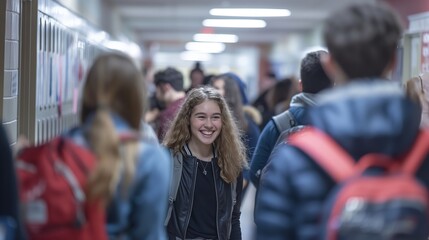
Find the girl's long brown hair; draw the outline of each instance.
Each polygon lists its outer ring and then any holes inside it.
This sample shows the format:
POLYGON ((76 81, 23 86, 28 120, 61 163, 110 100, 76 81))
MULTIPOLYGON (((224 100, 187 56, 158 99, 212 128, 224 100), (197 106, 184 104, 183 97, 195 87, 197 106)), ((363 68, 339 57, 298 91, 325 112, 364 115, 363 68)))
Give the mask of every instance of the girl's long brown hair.
POLYGON ((120 178, 121 173, 123 174, 124 184, 128 186, 133 178, 136 163, 137 145, 137 141, 132 141, 121 145, 119 136, 115 129, 112 119, 112 115, 119 115, 122 119, 126 121, 133 130, 139 131, 144 109, 145 90, 143 78, 141 73, 130 58, 124 55, 117 53, 111 53, 100 57, 94 62, 88 74, 83 91, 81 122, 91 121, 90 126, 85 132, 85 136, 89 143, 89 146, 96 156, 98 161, 96 169, 90 174, 87 188, 88 194, 90 199, 99 199, 106 202, 111 198, 115 191, 120 178))
POLYGON ((189 127, 191 115, 195 106, 200 104, 205 101, 213 101, 217 103, 221 111, 222 127, 221 131, 214 143, 216 147, 216 151, 218 158, 218 164, 221 170, 221 176, 224 181, 230 183, 234 181, 238 176, 247 163, 246 159, 245 148, 240 136, 240 132, 234 120, 226 102, 222 96, 214 89, 210 87, 200 87, 192 90, 189 94, 169 128, 164 139, 163 144, 174 151, 175 153, 179 152, 183 145, 189 142, 191 138, 191 132, 189 127))

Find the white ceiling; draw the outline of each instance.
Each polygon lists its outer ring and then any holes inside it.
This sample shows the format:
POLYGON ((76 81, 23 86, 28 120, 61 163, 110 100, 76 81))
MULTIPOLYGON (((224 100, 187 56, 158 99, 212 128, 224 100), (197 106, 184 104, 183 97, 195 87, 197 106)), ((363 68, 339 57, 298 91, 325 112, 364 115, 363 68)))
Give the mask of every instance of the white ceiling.
POLYGON ((270 44, 276 42, 290 34, 295 33, 309 33, 319 26, 331 10, 355 2, 373 2, 377 0, 231 0, 227 1, 211 0, 104 0, 107 4, 111 6, 120 17, 125 26, 130 29, 139 44, 154 42, 167 49, 171 49, 183 47, 186 42, 191 41, 194 34, 203 31, 202 21, 207 18, 220 18, 209 15, 209 9, 217 7, 282 8, 286 8, 290 10, 292 14, 288 17, 272 18, 263 18, 267 23, 267 27, 263 29, 244 29, 216 28, 212 30, 216 33, 233 33, 239 35, 239 44, 253 45, 254 44, 270 44))

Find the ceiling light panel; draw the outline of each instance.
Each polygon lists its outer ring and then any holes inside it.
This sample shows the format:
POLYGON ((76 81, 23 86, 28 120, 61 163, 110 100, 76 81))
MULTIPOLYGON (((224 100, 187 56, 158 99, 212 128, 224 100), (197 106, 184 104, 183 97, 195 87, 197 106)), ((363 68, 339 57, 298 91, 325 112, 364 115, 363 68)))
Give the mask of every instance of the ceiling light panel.
POLYGON ((214 16, 223 16, 244 17, 286 17, 291 15, 291 12, 287 9, 277 9, 255 8, 215 8, 210 10, 210 14, 214 16))
POLYGON ((207 42, 188 42, 185 47, 186 47, 186 50, 190 51, 194 51, 208 53, 219 53, 224 51, 225 49, 225 44, 221 43, 207 42))
POLYGON ((213 42, 230 43, 234 43, 238 42, 238 36, 233 34, 206 34, 200 33, 194 35, 193 40, 199 42, 213 42))
POLYGON ((235 28, 262 28, 266 27, 266 23, 264 20, 246 19, 206 19, 203 21, 203 25, 207 27, 216 27, 235 28))

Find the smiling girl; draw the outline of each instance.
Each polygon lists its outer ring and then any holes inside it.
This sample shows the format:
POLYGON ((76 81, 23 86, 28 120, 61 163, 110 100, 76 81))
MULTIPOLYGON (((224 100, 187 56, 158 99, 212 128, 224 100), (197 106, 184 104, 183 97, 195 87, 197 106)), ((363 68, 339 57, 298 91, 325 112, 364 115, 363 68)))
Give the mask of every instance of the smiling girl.
MULTIPOLYGON (((245 149, 240 139, 239 131, 224 99, 217 91, 209 87, 194 89, 190 92, 169 129, 163 143, 176 155, 181 154, 183 158, 183 167, 177 194, 167 228, 169 239, 216 239, 223 240, 229 239, 236 240, 241 239, 240 218, 241 192, 243 179, 241 172, 246 163, 245 149)), ((177 161, 177 156, 173 159, 177 161)))

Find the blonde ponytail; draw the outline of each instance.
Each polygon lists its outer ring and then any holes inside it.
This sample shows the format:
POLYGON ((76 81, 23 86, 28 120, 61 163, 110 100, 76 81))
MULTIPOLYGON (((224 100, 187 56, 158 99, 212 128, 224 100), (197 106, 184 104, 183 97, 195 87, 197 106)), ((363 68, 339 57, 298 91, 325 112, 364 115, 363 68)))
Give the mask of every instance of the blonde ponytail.
POLYGON ((88 141, 90 148, 97 158, 97 166, 89 176, 87 187, 87 192, 90 199, 99 200, 108 202, 118 188, 118 182, 121 180, 124 185, 119 186, 124 190, 130 185, 134 175, 138 145, 136 141, 121 142, 115 128, 112 118, 112 114, 116 114, 127 123, 132 130, 138 132, 143 114, 145 95, 145 87, 143 77, 141 73, 136 67, 132 59, 125 55, 118 53, 111 53, 99 56, 94 62, 88 73, 83 92, 81 115, 81 121, 83 125, 88 121, 92 121, 87 132, 85 132, 85 137, 88 141))
POLYGON ((98 199, 107 202, 111 197, 115 191, 120 177, 121 162, 119 148, 120 141, 118 135, 117 135, 112 121, 107 110, 101 109, 96 111, 92 124, 86 133, 86 137, 89 143, 91 149, 96 156, 98 161, 97 164, 96 169, 90 174, 88 184, 88 195, 89 199, 98 199))

